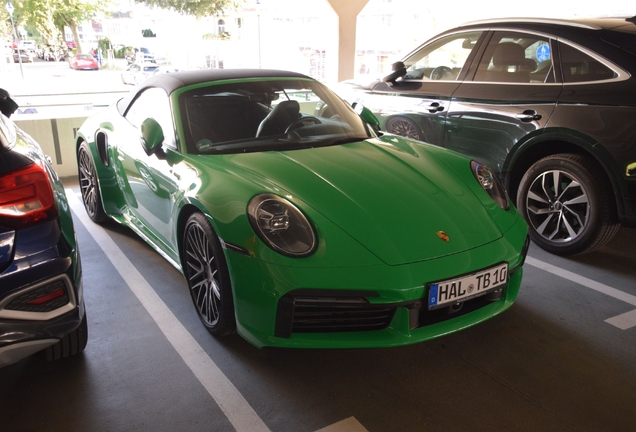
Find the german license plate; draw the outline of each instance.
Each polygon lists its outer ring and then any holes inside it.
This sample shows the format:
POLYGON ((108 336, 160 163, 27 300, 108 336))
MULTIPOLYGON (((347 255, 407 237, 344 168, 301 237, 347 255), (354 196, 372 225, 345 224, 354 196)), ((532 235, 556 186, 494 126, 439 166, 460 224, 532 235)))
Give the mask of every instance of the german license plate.
POLYGON ((504 263, 469 275, 434 283, 429 286, 429 290, 428 309, 435 309, 447 305, 459 303, 485 294, 507 283, 508 273, 508 264, 504 263))

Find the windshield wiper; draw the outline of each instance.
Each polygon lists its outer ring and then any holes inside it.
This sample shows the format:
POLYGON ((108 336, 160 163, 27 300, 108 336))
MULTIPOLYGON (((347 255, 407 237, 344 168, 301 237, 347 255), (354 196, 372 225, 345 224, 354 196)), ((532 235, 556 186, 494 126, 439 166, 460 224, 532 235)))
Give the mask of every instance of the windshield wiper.
POLYGON ((346 138, 335 139, 332 141, 325 142, 325 145, 340 145, 354 142, 363 141, 372 137, 368 136, 355 136, 353 137, 344 137, 346 138))

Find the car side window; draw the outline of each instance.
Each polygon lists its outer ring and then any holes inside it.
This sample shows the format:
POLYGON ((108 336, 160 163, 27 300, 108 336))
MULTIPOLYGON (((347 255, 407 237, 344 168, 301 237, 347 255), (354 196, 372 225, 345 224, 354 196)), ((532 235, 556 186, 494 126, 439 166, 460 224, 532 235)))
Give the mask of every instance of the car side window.
POLYGON ((440 39, 430 44, 425 46, 410 57, 404 62, 407 69, 407 74, 402 78, 408 80, 456 80, 465 64, 472 50, 481 36, 482 32, 478 31, 451 35, 440 39))
POLYGON ((564 43, 560 42, 559 47, 564 83, 587 82, 598 81, 612 79, 617 77, 617 73, 605 65, 598 60, 576 48, 564 43))
POLYGON ((149 88, 142 93, 133 103, 125 115, 126 119, 134 126, 140 130, 143 121, 149 117, 154 118, 160 125, 164 134, 164 142, 168 147, 176 148, 176 143, 173 123, 169 99, 164 90, 159 88, 149 88))
POLYGON ((551 52, 551 40, 547 37, 515 32, 495 32, 488 44, 484 52, 473 81, 498 83, 502 82, 511 83, 555 83, 553 63, 551 52))

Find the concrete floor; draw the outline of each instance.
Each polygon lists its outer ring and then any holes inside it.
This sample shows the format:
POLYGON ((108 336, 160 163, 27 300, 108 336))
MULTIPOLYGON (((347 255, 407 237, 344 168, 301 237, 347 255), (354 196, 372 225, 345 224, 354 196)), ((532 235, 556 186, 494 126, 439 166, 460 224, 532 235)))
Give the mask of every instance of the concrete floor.
MULTIPOLYGON (((110 222, 104 232, 115 243, 123 255, 108 253, 121 270, 129 260, 157 297, 135 294, 103 250, 105 241, 96 242, 91 234, 100 229, 76 217, 76 229, 81 249, 89 327, 89 343, 83 356, 48 363, 34 356, 0 370, 0 430, 4 432, 26 431, 250 431, 254 430, 323 432, 442 431, 636 431, 636 230, 623 229, 611 243, 595 253, 571 258, 555 257, 531 245, 520 295, 514 306, 502 315, 470 329, 432 341, 401 348, 358 350, 306 350, 256 349, 236 334, 219 340, 209 335, 196 317, 183 276, 129 230, 110 222), (151 308, 164 303, 169 312, 151 308)), ((77 184, 68 185, 77 193, 77 184)))

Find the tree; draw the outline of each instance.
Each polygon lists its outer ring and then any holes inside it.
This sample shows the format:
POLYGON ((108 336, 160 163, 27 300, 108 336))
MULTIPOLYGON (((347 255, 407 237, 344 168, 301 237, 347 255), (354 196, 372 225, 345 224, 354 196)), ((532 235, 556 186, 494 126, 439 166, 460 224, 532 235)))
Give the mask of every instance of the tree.
POLYGON ((92 19, 93 15, 97 13, 101 13, 106 7, 109 1, 105 0, 50 0, 55 3, 55 8, 53 12, 53 21, 56 27, 61 30, 62 35, 64 32, 64 26, 68 26, 71 30, 77 48, 77 52, 82 52, 77 31, 78 26, 82 21, 92 19))
POLYGON ((226 10, 235 9, 246 0, 136 0, 136 2, 155 7, 177 11, 177 12, 198 17, 206 16, 223 15, 226 10))
POLYGON ((78 24, 85 20, 92 19, 93 15, 101 12, 105 10, 110 0, 18 0, 13 3, 15 8, 14 17, 16 20, 16 26, 20 24, 27 25, 33 25, 44 38, 53 40, 56 36, 56 29, 62 36, 64 33, 64 27, 67 26, 71 29, 78 51, 81 52, 80 41, 77 31, 78 24))
POLYGON ((4 6, 7 3, 3 2, 3 6, 1 9, 1 13, 3 20, 5 29, 3 31, 3 35, 13 40, 18 33, 18 27, 25 21, 24 12, 16 7, 14 3, 14 8, 12 16, 14 25, 16 27, 12 28, 11 23, 11 18, 8 12, 4 6))

